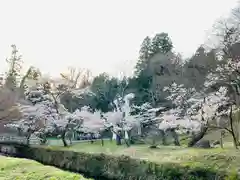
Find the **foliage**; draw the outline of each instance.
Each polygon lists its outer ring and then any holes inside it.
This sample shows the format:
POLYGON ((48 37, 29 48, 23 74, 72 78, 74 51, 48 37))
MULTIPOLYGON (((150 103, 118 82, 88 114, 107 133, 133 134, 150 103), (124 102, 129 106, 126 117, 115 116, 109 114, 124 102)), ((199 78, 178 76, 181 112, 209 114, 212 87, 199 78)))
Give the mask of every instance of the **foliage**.
POLYGON ((141 72, 144 71, 147 67, 147 62, 151 55, 151 41, 150 37, 147 36, 143 41, 140 48, 139 53, 139 59, 137 63, 136 64, 135 70, 136 69, 135 73, 137 76, 143 73, 141 72))
MULTIPOLYGON (((49 95, 47 91, 45 85, 39 84, 28 89, 25 94, 27 99, 19 105, 20 111, 23 115, 20 121, 11 122, 5 126, 16 130, 20 134, 26 134, 28 141, 33 133, 41 136, 47 133, 53 133, 54 131, 58 133, 62 133, 62 131, 66 131, 71 125, 75 123, 78 127, 78 122, 73 118, 68 116, 69 113, 61 106, 59 104, 56 110, 56 105, 54 100, 51 95, 49 95)), ((80 119, 77 120, 80 121, 80 119)))
POLYGON ((147 101, 148 102, 152 102, 154 106, 156 99, 156 93, 154 87, 154 79, 156 75, 155 69, 154 71, 151 66, 158 67, 154 63, 152 59, 157 54, 162 54, 163 56, 156 61, 160 62, 164 60, 162 59, 166 59, 167 55, 165 54, 171 53, 171 51, 173 47, 171 40, 168 35, 167 33, 160 33, 155 35, 152 39, 148 36, 144 39, 140 48, 138 61, 137 62, 135 68, 135 72, 134 77, 129 80, 129 87, 135 95, 134 102, 139 105, 147 101))
POLYGON ((96 95, 96 94, 91 91, 90 88, 91 87, 84 87, 86 88, 75 89, 68 91, 64 92, 61 96, 60 99, 60 103, 63 104, 66 109, 71 113, 72 113, 78 109, 79 109, 85 106, 88 106, 95 110, 97 106, 96 95))
POLYGON ((215 51, 214 49, 209 52, 206 51, 204 47, 200 46, 196 51, 194 55, 184 64, 183 74, 184 76, 187 80, 184 81, 185 86, 191 87, 193 88, 200 89, 203 87, 205 80, 206 82, 206 77, 210 71, 211 72, 214 71, 219 63, 216 53, 216 49, 215 51))
POLYGON ((96 94, 94 101, 96 101, 96 109, 98 109, 104 112, 106 112, 113 109, 114 108, 112 104, 115 98, 118 91, 118 81, 116 78, 112 78, 107 75, 106 73, 102 73, 93 79, 93 81, 91 87, 92 92, 96 94))
POLYGON ((16 47, 16 45, 11 45, 12 49, 11 57, 10 58, 6 60, 9 65, 9 69, 7 73, 6 83, 5 81, 5 83, 8 88, 16 88, 18 86, 18 82, 20 77, 20 72, 22 68, 22 64, 21 57, 22 59, 21 55, 18 55, 18 51, 16 47))
POLYGON ((172 42, 168 34, 163 32, 163 33, 156 34, 153 38, 151 44, 151 54, 154 54, 158 52, 166 53, 172 50, 173 46, 172 42))

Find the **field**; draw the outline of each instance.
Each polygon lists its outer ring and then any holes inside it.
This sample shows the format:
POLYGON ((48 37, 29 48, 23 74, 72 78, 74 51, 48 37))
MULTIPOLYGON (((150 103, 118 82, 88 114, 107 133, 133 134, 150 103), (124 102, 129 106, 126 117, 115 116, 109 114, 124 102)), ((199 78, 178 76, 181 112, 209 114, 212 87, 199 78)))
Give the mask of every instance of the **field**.
MULTIPOLYGON (((57 139, 49 139, 49 144, 46 148, 79 152, 90 153, 101 153, 108 154, 116 156, 126 155, 138 159, 142 159, 154 162, 161 164, 165 164, 170 163, 179 164, 183 166, 200 167, 215 169, 219 172, 223 171, 225 172, 227 171, 229 175, 239 173, 240 171, 240 151, 234 149, 231 140, 231 136, 227 136, 224 141, 224 150, 219 147, 208 149, 187 148, 182 140, 182 146, 178 147, 172 145, 166 146, 160 146, 155 149, 150 149, 148 145, 144 144, 140 145, 131 145, 130 147, 126 147, 126 145, 117 146, 114 141, 104 140, 104 146, 101 146, 101 141, 96 141, 92 144, 89 142, 74 142, 72 146, 67 147, 63 147, 61 140, 57 139)), ((0 159, 1 162, 5 162, 1 166, 2 171, 0 177, 0 179, 11 172, 15 172, 10 176, 4 179, 13 179, 19 176, 20 179, 48 179, 79 179, 81 176, 71 173, 62 171, 58 169, 50 167, 44 166, 40 164, 33 161, 16 159, 10 158, 2 157, 7 159, 5 160, 0 159), (18 166, 20 163, 25 165, 20 168, 18 166), (7 166, 11 168, 3 168, 7 166), (49 170, 51 168, 54 170, 49 170)), ((217 140, 219 136, 217 131, 206 136, 205 139, 213 140, 217 140)))
POLYGON ((231 142, 227 142, 224 149, 219 148, 205 149, 188 148, 184 147, 168 146, 160 146, 156 149, 151 149, 146 145, 133 145, 128 148, 124 145, 118 146, 115 145, 115 142, 105 141, 104 147, 103 145, 102 147, 100 141, 97 141, 92 144, 88 142, 77 143, 69 147, 51 146, 50 148, 62 149, 72 151, 94 153, 104 153, 118 156, 121 155, 127 155, 133 158, 149 160, 150 161, 160 163, 178 163, 182 165, 190 166, 203 167, 208 167, 216 169, 219 171, 238 172, 240 169, 238 169, 240 166, 240 151, 233 149, 231 142))
POLYGON ((82 177, 81 175, 64 171, 50 166, 45 166, 35 161, 31 160, 15 158, 0 156, 0 180, 86 180, 88 179, 82 177))

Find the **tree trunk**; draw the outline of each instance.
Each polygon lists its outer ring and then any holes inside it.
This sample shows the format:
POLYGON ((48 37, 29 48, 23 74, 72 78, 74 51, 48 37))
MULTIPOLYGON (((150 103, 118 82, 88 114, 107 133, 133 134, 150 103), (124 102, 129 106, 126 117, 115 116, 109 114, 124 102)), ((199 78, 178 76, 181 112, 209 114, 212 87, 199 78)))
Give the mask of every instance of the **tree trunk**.
POLYGON ((238 145, 236 136, 235 136, 234 132, 231 132, 231 133, 233 140, 233 144, 236 150, 237 148, 238 150, 238 145))
POLYGON ((223 150, 223 141, 224 131, 221 131, 220 140, 220 145, 223 150))
POLYGON ((178 136, 174 129, 172 131, 172 136, 174 140, 174 145, 176 146, 180 146, 180 144, 178 136))
POLYGON ((19 136, 23 135, 22 134, 21 128, 17 128, 17 135, 19 136))
POLYGON ((129 140, 128 140, 124 138, 125 144, 126 142, 127 147, 131 147, 130 146, 129 140))
POLYGON ((162 138, 162 143, 165 147, 167 145, 167 141, 165 135, 165 133, 162 138))
POLYGON ((34 131, 33 130, 29 128, 27 131, 27 138, 26 136, 27 140, 27 145, 31 144, 30 143, 30 138, 33 132, 34 134, 34 131))
POLYGON ((231 105, 229 117, 230 121, 230 125, 231 131, 230 132, 232 136, 233 140, 233 144, 236 150, 237 148, 238 150, 238 141, 235 134, 233 123, 233 112, 232 107, 231 105))
POLYGON ((24 86, 25 82, 29 75, 32 71, 32 68, 34 67, 29 67, 29 68, 26 73, 23 77, 20 82, 20 87, 19 85, 20 89, 24 89, 24 86))
POLYGON ((165 133, 163 130, 160 130, 160 131, 162 138, 162 145, 167 145, 165 133))
POLYGON ((68 145, 66 141, 65 136, 66 131, 64 130, 61 135, 61 137, 64 147, 67 147, 68 145))
POLYGON ((129 146, 130 148, 130 144, 129 135, 127 131, 124 131, 124 141, 128 148, 129 146))
MULTIPOLYGON (((239 118, 239 112, 238 110, 235 114, 236 115, 236 119, 234 123, 235 123, 234 129, 232 129, 234 134, 234 143, 236 144, 236 148, 239 144, 239 132, 240 128, 239 130, 240 125, 239 118)), ((234 88, 235 98, 236 106, 239 111, 239 109, 240 105, 240 101, 239 96, 238 87, 236 87, 234 88)), ((231 108, 231 113, 230 111, 231 117, 231 121, 233 124, 233 118, 232 109, 232 105, 231 108)))
POLYGON ((42 144, 46 144, 47 142, 47 138, 45 134, 40 134, 39 138, 40 136, 40 143, 42 144))
POLYGON ((92 144, 94 143, 93 137, 93 134, 90 134, 91 145, 92 144))
POLYGON ((104 141, 102 137, 101 140, 101 145, 104 146, 104 141))
POLYGON ((30 141, 31 133, 28 133, 27 138, 27 145, 31 144, 30 143, 30 141))
POLYGON ((197 142, 203 138, 206 133, 208 129, 208 126, 207 125, 203 125, 201 128, 200 132, 195 135, 194 134, 188 144, 188 147, 193 147, 197 142))

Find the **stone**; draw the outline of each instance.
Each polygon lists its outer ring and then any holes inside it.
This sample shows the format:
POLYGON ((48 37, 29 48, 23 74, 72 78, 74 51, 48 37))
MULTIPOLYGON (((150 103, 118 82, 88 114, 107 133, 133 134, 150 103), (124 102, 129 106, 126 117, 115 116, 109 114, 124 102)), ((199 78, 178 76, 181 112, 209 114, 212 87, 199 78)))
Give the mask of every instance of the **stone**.
POLYGON ((201 140, 197 142, 193 147, 198 148, 211 148, 210 141, 208 140, 201 140))

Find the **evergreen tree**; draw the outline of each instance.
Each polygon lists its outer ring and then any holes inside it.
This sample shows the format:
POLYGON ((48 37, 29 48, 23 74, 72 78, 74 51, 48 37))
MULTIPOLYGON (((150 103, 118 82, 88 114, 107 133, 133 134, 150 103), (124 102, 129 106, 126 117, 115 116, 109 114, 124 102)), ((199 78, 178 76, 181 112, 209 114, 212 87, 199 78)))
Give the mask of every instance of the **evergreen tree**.
POLYGON ((166 53, 172 50, 173 46, 172 42, 170 38, 167 33, 163 33, 165 32, 156 34, 152 40, 151 47, 151 54, 154 54, 159 52, 166 53))
POLYGON ((151 50, 151 39, 147 36, 143 41, 140 48, 139 52, 139 56, 135 69, 136 69, 135 74, 136 75, 138 76, 145 68, 146 70, 147 64, 147 62, 150 56, 151 50))
MULTIPOLYGON (((164 33, 159 33, 155 35, 153 39, 151 39, 147 36, 143 41, 140 48, 138 61, 135 67, 136 71, 135 72, 135 77, 130 80, 129 87, 134 90, 135 94, 136 95, 134 99, 135 103, 149 102, 152 101, 151 89, 152 87, 153 82, 153 78, 155 75, 152 69, 155 65, 150 62, 152 57, 156 54, 158 53, 162 53, 164 58, 166 53, 170 53, 173 47, 172 42, 168 34, 163 32, 164 33)), ((162 58, 158 59, 162 61, 162 58)))
POLYGON ((12 49, 11 57, 8 59, 6 59, 6 60, 9 65, 9 71, 8 69, 5 85, 10 88, 16 88, 18 84, 18 81, 20 76, 20 72, 22 68, 22 59, 21 61, 22 56, 20 55, 18 55, 18 51, 16 47, 16 45, 11 45, 12 49))

